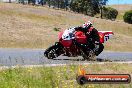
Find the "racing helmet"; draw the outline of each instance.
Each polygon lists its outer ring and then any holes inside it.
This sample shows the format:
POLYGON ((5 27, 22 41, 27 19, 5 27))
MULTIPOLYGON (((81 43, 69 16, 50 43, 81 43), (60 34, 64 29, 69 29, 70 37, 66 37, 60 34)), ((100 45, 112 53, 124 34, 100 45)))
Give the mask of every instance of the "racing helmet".
POLYGON ((87 29, 91 27, 92 26, 92 22, 88 21, 84 23, 82 27, 87 29))

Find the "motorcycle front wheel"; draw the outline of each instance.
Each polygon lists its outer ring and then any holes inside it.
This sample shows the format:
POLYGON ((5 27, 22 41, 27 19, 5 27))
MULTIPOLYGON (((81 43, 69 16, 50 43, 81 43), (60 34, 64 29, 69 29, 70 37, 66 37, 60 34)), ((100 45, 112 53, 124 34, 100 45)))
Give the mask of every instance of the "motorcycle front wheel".
POLYGON ((55 45, 50 46, 48 49, 45 50, 44 55, 46 57, 49 59, 53 59, 53 58, 57 57, 55 50, 56 50, 55 45))
POLYGON ((44 55, 46 57, 49 59, 52 59, 57 57, 62 53, 61 50, 62 50, 60 45, 61 44, 57 43, 56 44, 51 46, 47 49, 45 50, 44 55))

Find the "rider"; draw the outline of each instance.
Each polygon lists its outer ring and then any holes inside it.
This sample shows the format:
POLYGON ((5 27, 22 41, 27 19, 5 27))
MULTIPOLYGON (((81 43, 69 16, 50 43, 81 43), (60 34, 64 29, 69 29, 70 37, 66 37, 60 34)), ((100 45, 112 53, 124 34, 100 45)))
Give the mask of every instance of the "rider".
POLYGON ((82 25, 84 26, 79 26, 74 28, 76 32, 77 31, 81 31, 84 32, 88 40, 86 41, 88 41, 88 45, 90 48, 90 50, 91 48, 97 57, 102 51, 103 51, 104 47, 102 43, 100 43, 100 38, 97 30, 93 27, 91 22, 89 21, 86 22, 82 25))

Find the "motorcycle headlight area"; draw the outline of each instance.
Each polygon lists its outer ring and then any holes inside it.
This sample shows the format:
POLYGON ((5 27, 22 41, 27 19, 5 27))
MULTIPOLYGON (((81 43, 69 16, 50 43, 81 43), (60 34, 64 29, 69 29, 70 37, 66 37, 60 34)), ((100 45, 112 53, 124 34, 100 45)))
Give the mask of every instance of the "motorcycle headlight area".
POLYGON ((73 33, 69 32, 69 30, 65 30, 62 36, 62 39, 65 40, 70 40, 74 38, 74 37, 73 33))

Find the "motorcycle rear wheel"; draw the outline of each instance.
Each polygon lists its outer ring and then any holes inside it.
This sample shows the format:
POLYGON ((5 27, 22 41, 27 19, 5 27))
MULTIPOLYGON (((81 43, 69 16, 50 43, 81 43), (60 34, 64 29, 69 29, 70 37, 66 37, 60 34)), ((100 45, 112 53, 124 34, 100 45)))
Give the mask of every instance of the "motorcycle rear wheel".
POLYGON ((89 52, 87 56, 84 52, 83 55, 82 55, 84 59, 84 60, 91 61, 96 61, 96 55, 94 53, 90 52, 89 52))

